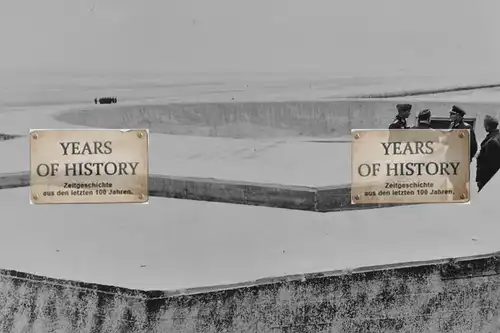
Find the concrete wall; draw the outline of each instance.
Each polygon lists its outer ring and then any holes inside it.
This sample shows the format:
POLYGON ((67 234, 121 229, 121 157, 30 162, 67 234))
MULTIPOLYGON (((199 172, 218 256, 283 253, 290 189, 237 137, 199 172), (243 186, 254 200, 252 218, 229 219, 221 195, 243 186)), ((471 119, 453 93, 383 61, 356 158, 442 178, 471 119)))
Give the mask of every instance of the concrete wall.
MULTIPOLYGON (((268 102, 255 103, 212 103, 135 106, 111 106, 105 109, 94 109, 66 112, 56 115, 56 120, 77 125, 107 128, 148 128, 153 132, 169 134, 241 138, 305 136, 316 137, 337 137, 349 134, 351 129, 378 128, 387 128, 396 114, 395 107, 399 100, 347 100, 341 101, 268 102)), ((459 103, 468 112, 468 116, 477 117, 481 125, 484 114, 500 116, 500 110, 496 104, 459 103)), ((447 116, 452 103, 436 102, 413 102, 415 113, 424 108, 431 108, 434 115, 447 116)))
POLYGON ((5 141, 19 138, 24 137, 21 135, 12 135, 8 134, 0 133, 0 141, 5 141))
MULTIPOLYGON (((330 212, 350 210, 369 209, 395 206, 395 204, 367 204, 355 205, 351 204, 351 190, 350 185, 343 185, 314 188, 289 185, 267 184, 189 177, 180 177, 157 175, 149 175, 149 196, 217 202, 290 209, 323 212, 330 212)), ((20 172, 0 175, 0 189, 26 187, 30 185, 29 172, 20 172)))
POLYGON ((288 185, 255 183, 212 179, 151 175, 149 183, 150 196, 219 202, 280 208, 321 212, 328 212, 378 208, 396 206, 388 204, 364 204, 352 205, 351 200, 351 184, 321 187, 308 187, 288 185))
POLYGON ((254 333, 289 332, 402 332, 406 333, 417 332, 498 332, 500 328, 500 267, 497 253, 478 257, 449 261, 445 260, 425 263, 403 264, 391 267, 375 267, 356 270, 350 273, 334 272, 260 280, 238 286, 218 287, 225 290, 214 291, 210 288, 172 292, 136 291, 104 286, 56 280, 10 271, 0 271, 0 332, 146 332, 150 333, 179 332, 250 332, 254 333))
POLYGON ((25 332, 41 333, 52 332, 94 332, 148 332, 148 319, 145 293, 117 288, 50 279, 12 271, 1 270, 0 275, 0 332, 5 333, 14 332, 18 333, 25 332))

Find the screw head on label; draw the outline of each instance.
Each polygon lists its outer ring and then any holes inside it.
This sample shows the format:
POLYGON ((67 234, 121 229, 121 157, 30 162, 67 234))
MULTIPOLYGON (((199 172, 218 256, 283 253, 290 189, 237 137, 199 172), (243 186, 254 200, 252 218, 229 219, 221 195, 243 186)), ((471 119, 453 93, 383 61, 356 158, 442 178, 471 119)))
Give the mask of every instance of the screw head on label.
POLYGON ((39 199, 39 195, 38 194, 34 194, 32 197, 32 198, 33 201, 37 201, 39 199))
POLYGON ((462 200, 466 198, 466 195, 465 194, 461 194, 460 199, 462 199, 462 200))
POLYGON ((360 198, 359 194, 358 196, 357 194, 354 198, 355 200, 359 200, 360 198))
POLYGON ((32 138, 36 140, 38 138, 38 134, 37 133, 33 133, 32 136, 32 138))
POLYGON ((141 131, 137 133, 137 137, 139 138, 143 138, 144 135, 142 131, 141 131))
POLYGON ((142 194, 139 195, 139 200, 142 200, 146 197, 142 194))
POLYGON ((359 139, 360 138, 360 134, 356 133, 354 137, 355 139, 359 139))
POLYGON ((459 138, 464 138, 464 134, 463 133, 459 133, 459 138))

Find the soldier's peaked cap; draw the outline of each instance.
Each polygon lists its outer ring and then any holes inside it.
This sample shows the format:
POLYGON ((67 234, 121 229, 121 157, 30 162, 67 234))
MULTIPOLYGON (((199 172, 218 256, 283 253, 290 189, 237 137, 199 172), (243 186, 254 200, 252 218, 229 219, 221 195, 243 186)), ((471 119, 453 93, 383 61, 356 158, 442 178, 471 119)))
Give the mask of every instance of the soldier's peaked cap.
POLYGON ((455 105, 453 105, 451 111, 458 114, 462 116, 463 116, 467 113, 464 110, 459 107, 455 105))
POLYGON ((421 119, 426 119, 430 117, 431 115, 431 113, 430 109, 425 109, 421 111, 420 111, 418 115, 418 118, 421 119))
POLYGON ((412 105, 410 104, 397 104, 396 107, 398 111, 408 111, 412 109, 412 105))

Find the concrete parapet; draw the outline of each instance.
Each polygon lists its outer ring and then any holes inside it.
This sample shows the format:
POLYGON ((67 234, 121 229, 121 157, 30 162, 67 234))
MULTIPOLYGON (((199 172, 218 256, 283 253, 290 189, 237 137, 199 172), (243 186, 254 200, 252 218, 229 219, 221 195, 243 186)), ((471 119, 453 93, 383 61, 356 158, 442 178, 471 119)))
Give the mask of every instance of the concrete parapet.
POLYGON ((5 141, 19 138, 24 137, 21 135, 12 135, 8 134, 0 133, 0 141, 5 141))
POLYGON ((30 176, 28 171, 22 171, 24 172, 10 173, 0 174, 0 189, 7 189, 12 188, 25 187, 30 186, 30 176))
MULTIPOLYGON (((149 175, 149 195, 157 197, 174 198, 192 200, 259 206, 319 212, 328 212, 378 208, 396 206, 394 205, 351 205, 350 185, 344 185, 321 187, 316 188, 299 186, 275 184, 267 184, 213 179, 189 177, 180 177, 157 175, 149 175)), ((0 175, 0 189, 23 187, 29 186, 29 172, 12 173, 0 175)))
POLYGON ((315 201, 316 203, 315 210, 319 212, 326 212, 364 209, 383 208, 398 206, 404 205, 402 204, 359 204, 353 205, 351 202, 351 187, 350 183, 345 185, 327 186, 316 188, 316 197, 315 201))
POLYGON ((151 175, 149 185, 150 194, 154 196, 184 199, 221 202, 239 204, 263 206, 303 210, 315 210, 316 189, 312 188, 296 186, 290 186, 274 184, 264 184, 213 179, 173 177, 167 176, 151 175))
POLYGON ((110 332, 149 332, 148 326, 147 293, 140 291, 129 290, 122 288, 48 278, 14 271, 0 270, 0 323, 0 332, 110 332))
POLYGON ((0 270, 0 331, 5 332, 46 332, 50 331, 65 332, 180 332, 206 333, 211 332, 237 332, 260 333, 283 332, 418 332, 426 331, 441 332, 495 332, 500 330, 500 283, 499 276, 500 268, 498 252, 480 256, 360 268, 349 271, 324 272, 265 279, 234 285, 171 291, 143 291, 79 282, 59 280, 13 271, 0 270))

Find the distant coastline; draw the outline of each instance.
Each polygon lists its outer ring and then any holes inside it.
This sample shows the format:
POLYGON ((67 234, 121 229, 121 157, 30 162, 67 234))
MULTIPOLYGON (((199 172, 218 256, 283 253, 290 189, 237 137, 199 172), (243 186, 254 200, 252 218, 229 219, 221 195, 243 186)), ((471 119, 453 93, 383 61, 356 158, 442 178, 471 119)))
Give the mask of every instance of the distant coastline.
POLYGON ((388 93, 370 94, 364 95, 352 96, 352 98, 360 98, 364 99, 379 98, 385 98, 406 97, 410 96, 431 95, 452 92, 457 92, 471 90, 487 89, 492 88, 496 88, 500 87, 500 82, 495 84, 471 85, 454 87, 438 89, 418 90, 388 93))
POLYGON ((118 75, 88 76, 57 75, 47 76, 41 75, 9 77, 0 83, 0 108, 29 108, 41 106, 57 106, 81 104, 92 104, 96 96, 116 96, 122 103, 145 104, 232 102, 239 103, 269 101, 314 101, 353 98, 366 99, 420 96, 462 91, 500 87, 500 78, 491 77, 487 78, 458 76, 454 77, 398 75, 375 76, 371 75, 361 76, 337 75, 300 75, 291 73, 288 77, 284 74, 275 76, 262 74, 226 76, 222 75, 167 75, 163 74, 135 76, 122 74, 118 75))

